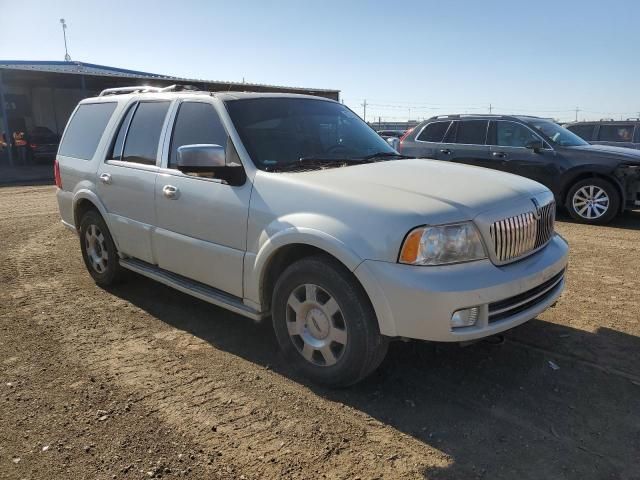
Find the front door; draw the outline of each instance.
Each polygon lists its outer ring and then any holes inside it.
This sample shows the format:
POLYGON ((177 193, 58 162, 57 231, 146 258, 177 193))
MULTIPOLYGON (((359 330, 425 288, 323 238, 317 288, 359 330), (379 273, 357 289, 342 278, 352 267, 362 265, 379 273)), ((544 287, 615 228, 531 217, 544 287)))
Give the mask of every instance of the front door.
POLYGON ((542 138, 525 125, 513 121, 503 120, 494 121, 495 126, 490 130, 496 134, 490 143, 494 143, 490 148, 492 158, 501 163, 501 170, 535 180, 552 189, 554 188, 553 182, 560 176, 557 167, 557 159, 554 151, 542 138), (541 142, 545 148, 536 151, 526 146, 532 142, 541 142))
POLYGON ((246 246, 246 236, 249 200, 252 186, 248 180, 243 186, 231 186, 216 178, 207 178, 180 172, 177 168, 177 148, 184 145, 203 144, 217 144, 226 148, 227 161, 237 155, 214 106, 210 101, 184 101, 179 105, 167 153, 156 183, 156 197, 157 227, 153 233, 153 242, 159 267, 203 283, 238 297, 242 297, 242 281, 243 263, 246 246))
POLYGON ((155 210, 154 201, 157 172, 158 150, 166 115, 170 102, 166 101, 145 101, 133 103, 129 106, 106 160, 100 167, 98 174, 98 194, 107 209, 107 221, 121 253, 155 264, 151 242, 151 231, 155 222, 155 210))

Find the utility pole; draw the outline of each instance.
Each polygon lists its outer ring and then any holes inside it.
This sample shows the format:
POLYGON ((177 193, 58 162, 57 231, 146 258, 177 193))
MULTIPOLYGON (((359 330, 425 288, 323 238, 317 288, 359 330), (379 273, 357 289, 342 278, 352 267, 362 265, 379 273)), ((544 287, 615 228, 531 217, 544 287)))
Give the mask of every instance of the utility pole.
POLYGON ((363 118, 366 123, 366 115, 367 101, 365 98, 364 101, 362 105, 364 108, 364 112, 363 114, 364 118, 363 118))
POLYGON ((489 107, 489 114, 492 114, 492 105, 490 102, 489 107))
POLYGON ((575 112, 575 120, 577 123, 578 119, 578 112, 580 111, 579 107, 576 107, 575 112))
POLYGON ((62 27, 64 40, 65 50, 65 61, 69 62, 71 59, 70 55, 68 53, 66 33, 67 26, 64 19, 62 18, 61 17, 60 22, 62 27))

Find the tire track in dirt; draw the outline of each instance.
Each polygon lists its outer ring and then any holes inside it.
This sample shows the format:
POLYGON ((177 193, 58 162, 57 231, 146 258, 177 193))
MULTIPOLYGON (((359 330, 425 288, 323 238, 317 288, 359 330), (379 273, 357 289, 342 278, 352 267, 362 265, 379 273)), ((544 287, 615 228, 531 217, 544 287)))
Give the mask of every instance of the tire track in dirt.
MULTIPOLYGON (((450 460, 446 455, 351 408, 327 401, 300 385, 262 367, 225 352, 214 349, 205 341, 159 322, 146 312, 92 285, 81 264, 75 238, 57 224, 48 224, 11 253, 18 275, 15 285, 20 293, 15 298, 47 298, 47 303, 56 305, 56 310, 43 315, 56 330, 64 352, 76 363, 94 372, 105 372, 131 399, 132 404, 142 404, 145 414, 154 416, 208 450, 221 452, 227 464, 251 477, 272 478, 283 476, 294 478, 311 478, 325 475, 329 478, 348 478, 358 474, 363 478, 421 478, 425 468, 444 468, 450 460), (66 265, 65 271, 42 271, 42 264, 66 265), (86 278, 80 285, 72 284, 82 275, 86 278)), ((230 316, 214 307, 200 307, 211 309, 211 316, 230 316)))

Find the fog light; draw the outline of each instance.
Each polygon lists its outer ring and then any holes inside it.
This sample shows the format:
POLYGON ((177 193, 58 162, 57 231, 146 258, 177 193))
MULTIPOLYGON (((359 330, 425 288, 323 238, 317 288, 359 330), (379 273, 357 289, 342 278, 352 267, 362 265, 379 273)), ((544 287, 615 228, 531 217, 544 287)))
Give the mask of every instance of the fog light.
POLYGON ((451 327, 456 328, 467 327, 475 325, 478 319, 479 311, 479 307, 471 307, 473 308, 464 309, 454 312, 451 318, 451 327))

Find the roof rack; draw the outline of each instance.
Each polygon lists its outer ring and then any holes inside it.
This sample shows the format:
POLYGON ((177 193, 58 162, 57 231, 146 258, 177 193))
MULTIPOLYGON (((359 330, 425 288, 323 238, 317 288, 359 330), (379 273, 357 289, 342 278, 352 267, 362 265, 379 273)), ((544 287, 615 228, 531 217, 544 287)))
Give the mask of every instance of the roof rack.
POLYGON ((134 93, 160 93, 167 92, 190 91, 197 91, 201 90, 192 85, 182 85, 174 84, 166 87, 157 87, 145 85, 139 86, 109 88, 102 91, 99 95, 100 96, 116 95, 134 93))

